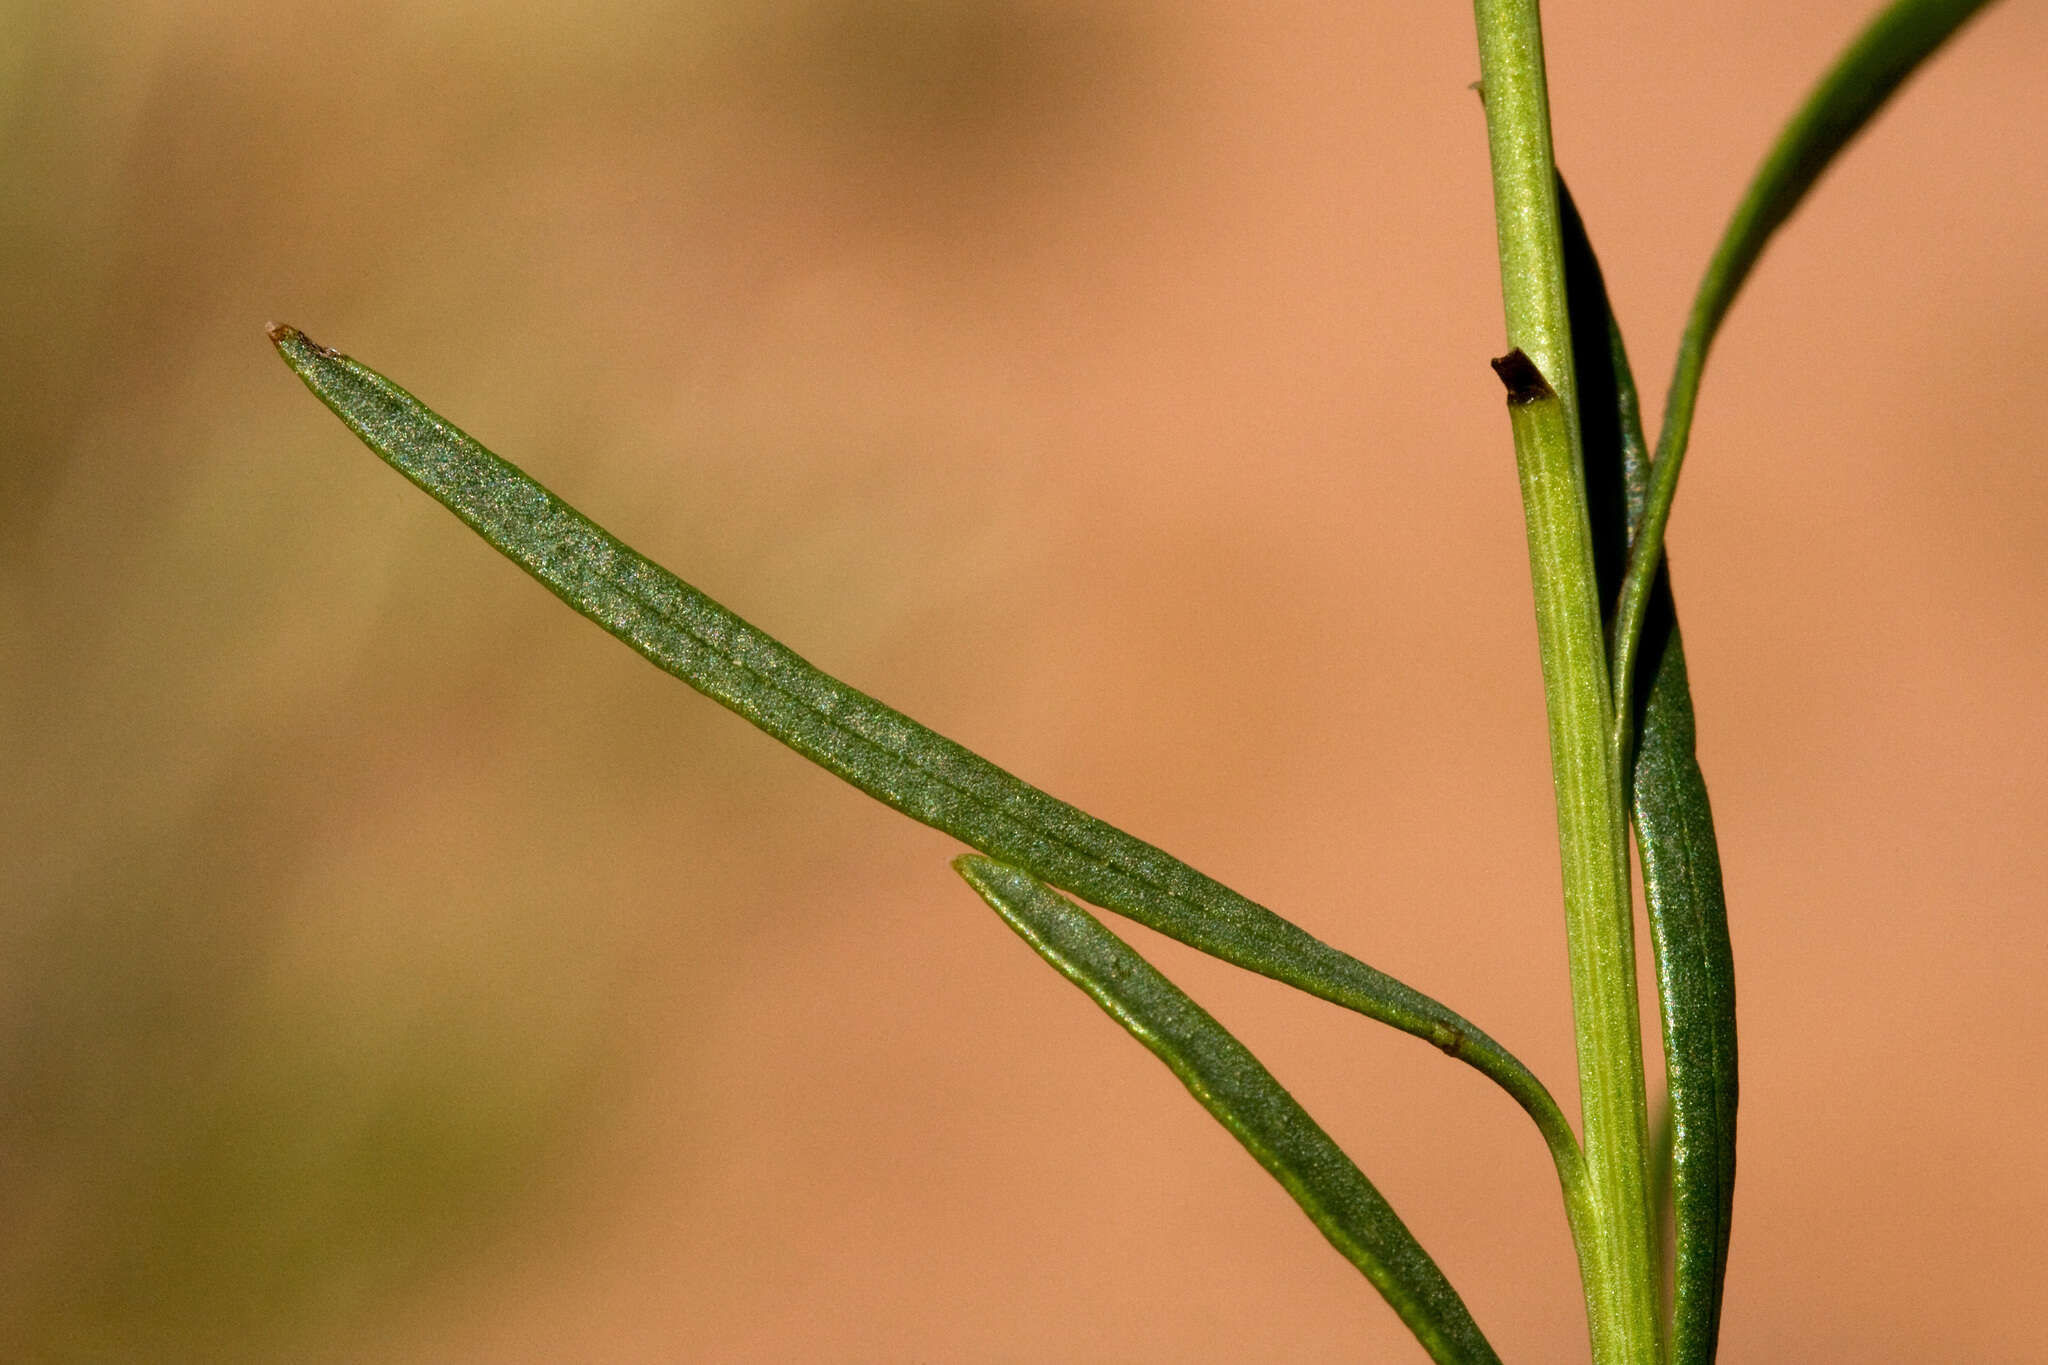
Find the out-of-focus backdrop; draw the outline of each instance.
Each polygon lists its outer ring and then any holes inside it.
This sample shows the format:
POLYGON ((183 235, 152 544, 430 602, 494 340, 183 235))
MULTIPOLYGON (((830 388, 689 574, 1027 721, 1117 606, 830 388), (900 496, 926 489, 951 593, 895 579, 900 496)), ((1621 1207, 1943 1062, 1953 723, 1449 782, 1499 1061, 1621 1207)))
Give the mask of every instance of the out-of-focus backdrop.
MULTIPOLYGON (((0 31, 0 1354, 11 1360, 1151 1361, 1420 1359, 1391 1314, 1168 1074, 1018 943, 947 870, 953 846, 825 777, 585 625, 360 448, 273 357, 263 324, 286 320, 392 375, 640 547, 834 672, 1465 1010, 1571 1098, 1573 1070, 1542 710, 1515 479, 1496 379, 1501 330, 1471 17, 1464 6, 1029 0, 585 0, 573 5, 8 0, 0 31)), ((2048 16, 1996 7, 1905 91, 1771 249, 1715 351, 1671 540, 1742 971, 1743 1135, 1726 1360, 2043 1360, 2048 846, 2048 562, 2036 371, 2048 345, 2048 16)), ((1654 410, 1691 287, 1747 174, 1867 5, 1557 4, 1547 14, 1559 152, 1592 229, 1654 410)), ((1354 1149, 1513 1360, 1581 1357, 1584 1324, 1553 1176, 1515 1106, 1428 1047, 1133 931, 1354 1149)))

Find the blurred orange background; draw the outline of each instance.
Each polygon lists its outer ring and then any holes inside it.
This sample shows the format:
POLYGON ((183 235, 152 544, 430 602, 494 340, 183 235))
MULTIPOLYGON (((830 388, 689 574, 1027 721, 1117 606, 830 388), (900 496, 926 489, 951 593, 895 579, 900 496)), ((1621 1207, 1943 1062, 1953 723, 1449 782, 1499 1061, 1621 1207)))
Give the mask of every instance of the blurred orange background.
MULTIPOLYGON (((1393 1315, 1170 1075, 1015 940, 947 870, 954 847, 811 768, 579 621, 360 448, 273 356, 262 325, 286 320, 392 376, 637 546, 825 667, 1062 796, 1153 841, 1472 1016, 1572 1100, 1574 1073, 1543 716, 1515 475, 1495 376, 1501 321, 1472 20, 1464 6, 935 0, 266 4, 0 2, 0 744, 0 1355, 16 1360, 1419 1361, 1393 1315)), ((2048 13, 2007 4, 1968 28, 1856 145, 1768 253, 1715 350, 1671 541, 1740 966, 1744 1118, 1724 1360, 2047 1360, 2044 1131, 2047 487, 2027 370, 2048 348, 2048 13)), ((1552 5, 1546 20, 1559 154, 1592 229, 1653 410, 1697 272, 1772 134, 1869 11, 1857 0, 1768 9, 1729 4, 1552 5)), ((1511 1361, 1584 1358, 1584 1319, 1554 1176, 1514 1104, 1430 1048, 1132 929, 1133 938, 1258 1051, 1382 1186, 1511 1361)))

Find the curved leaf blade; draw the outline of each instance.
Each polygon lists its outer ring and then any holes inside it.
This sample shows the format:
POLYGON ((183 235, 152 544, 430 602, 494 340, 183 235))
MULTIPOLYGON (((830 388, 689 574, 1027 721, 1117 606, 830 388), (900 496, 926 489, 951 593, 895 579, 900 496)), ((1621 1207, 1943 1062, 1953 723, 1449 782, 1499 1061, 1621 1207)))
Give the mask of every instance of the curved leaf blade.
POLYGON ((1087 912, 1016 868, 969 854, 955 861, 954 868, 1034 950, 1165 1063, 1196 1098, 1290 1194, 1329 1241, 1367 1277, 1437 1362, 1499 1362, 1456 1290, 1372 1183, 1253 1055, 1201 1007, 1087 912))
POLYGON ((1616 634, 1617 747, 1628 741, 1629 692, 1640 670, 1632 666, 1647 615, 1669 515, 1685 454, 1707 353, 1723 319, 1771 236, 1791 215, 1826 168, 1910 76, 1990 0, 1898 0, 1873 19, 1826 74, 1779 137, 1749 185, 1713 255, 1697 293, 1681 343, 1666 408, 1644 518, 1635 538, 1616 634))
POLYGON ((1160 850, 1059 800, 811 665, 783 645, 624 544, 381 375, 287 327, 275 327, 271 339, 300 379, 372 450, 569 605, 661 668, 832 773, 893 808, 1031 875, 1220 958, 1428 1040, 1496 1081, 1536 1120, 1571 1201, 1578 1186, 1580 1153, 1560 1109, 1532 1072, 1476 1026, 1430 997, 1350 956, 1160 850))
MULTIPOLYGON (((1658 980, 1671 1124, 1671 1184, 1676 1267, 1671 1358, 1675 1365, 1708 1365, 1715 1353, 1732 1218, 1738 1093, 1734 966, 1711 809, 1695 749, 1694 717, 1667 565, 1661 567, 1637 665, 1634 764, 1629 790, 1658 980)), ((1633 531, 1643 518, 1652 469, 1629 360, 1584 223, 1560 181, 1567 278, 1584 417, 1586 473, 1604 601, 1613 602, 1633 531)))

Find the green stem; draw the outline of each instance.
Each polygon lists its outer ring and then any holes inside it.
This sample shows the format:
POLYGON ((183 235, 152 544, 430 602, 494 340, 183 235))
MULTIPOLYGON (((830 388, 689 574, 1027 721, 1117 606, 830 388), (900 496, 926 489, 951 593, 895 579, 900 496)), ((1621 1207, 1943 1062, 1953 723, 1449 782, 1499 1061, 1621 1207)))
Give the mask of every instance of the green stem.
POLYGON ((1475 0, 1510 356, 1497 364, 1506 383, 1524 505, 1550 729, 1591 1217, 1572 1211, 1595 1359, 1601 1365, 1651 1365, 1660 1357, 1658 1279, 1646 1164, 1646 1110, 1623 793, 1607 749, 1613 712, 1587 508, 1539 13, 1535 0, 1475 0))

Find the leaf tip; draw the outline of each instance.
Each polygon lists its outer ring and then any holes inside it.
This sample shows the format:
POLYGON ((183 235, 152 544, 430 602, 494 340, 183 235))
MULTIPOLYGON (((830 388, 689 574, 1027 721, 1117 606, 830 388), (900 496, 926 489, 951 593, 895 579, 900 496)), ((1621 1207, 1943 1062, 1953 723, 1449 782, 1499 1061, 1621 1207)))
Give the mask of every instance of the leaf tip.
POLYGON ((978 853, 967 853, 952 859, 950 865, 957 874, 978 890, 989 883, 991 874, 1003 866, 978 853))
POLYGON ((1035 895, 1051 896, 1051 891, 1028 874, 1012 866, 971 851, 952 860, 951 867, 980 897, 1005 918, 1015 922, 1016 907, 1020 901, 1028 901, 1035 895))
POLYGON ((289 362, 310 357, 330 359, 339 358, 339 353, 313 341, 297 328, 287 323, 270 322, 266 326, 267 336, 289 362))

